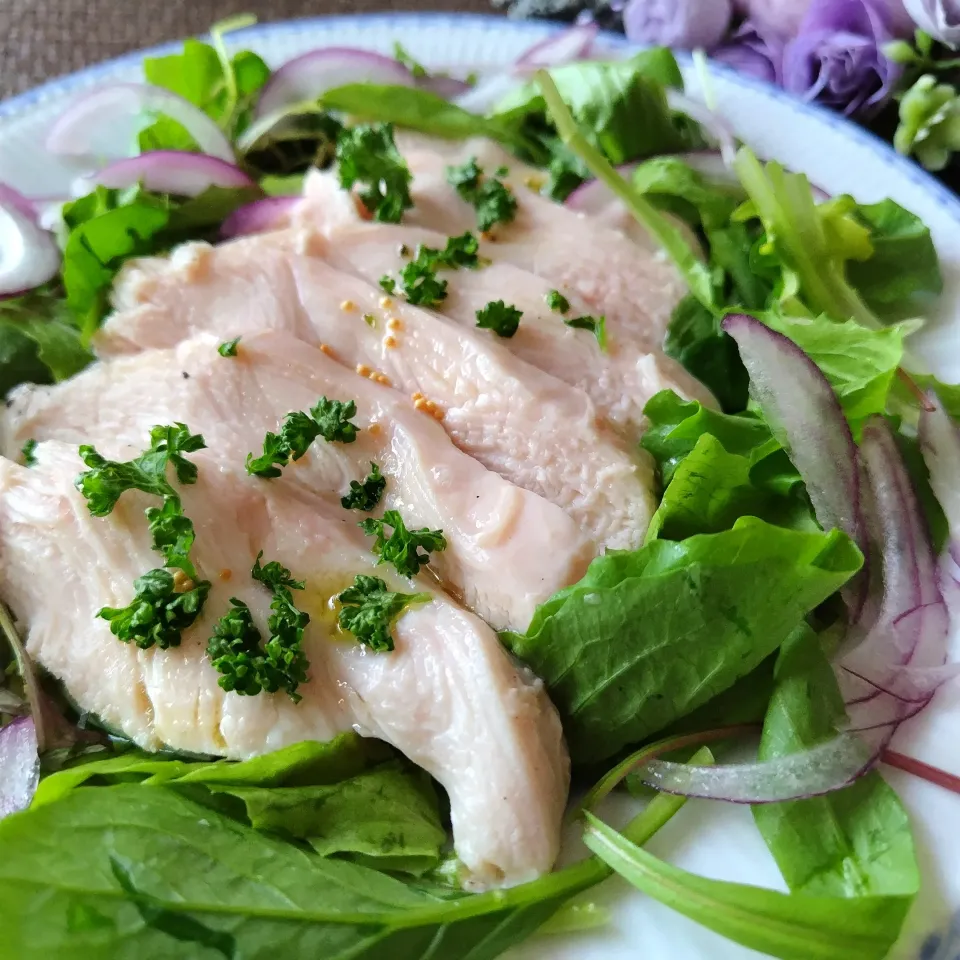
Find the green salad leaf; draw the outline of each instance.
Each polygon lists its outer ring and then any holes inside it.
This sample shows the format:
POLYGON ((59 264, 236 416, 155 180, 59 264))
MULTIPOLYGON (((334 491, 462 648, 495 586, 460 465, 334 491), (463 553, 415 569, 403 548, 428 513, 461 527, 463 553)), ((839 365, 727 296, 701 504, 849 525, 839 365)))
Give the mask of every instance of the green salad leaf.
POLYGON ((874 204, 854 206, 854 217, 868 228, 872 254, 866 261, 851 261, 847 266, 848 279, 872 309, 884 318, 916 315, 919 308, 942 291, 943 282, 937 253, 928 228, 918 217, 889 198, 874 204))
POLYGON ((692 226, 707 228, 725 226, 734 211, 743 199, 742 191, 728 186, 715 184, 700 172, 692 168, 680 158, 673 156, 659 156, 645 161, 637 166, 632 175, 632 186, 659 207, 680 216, 692 226))
POLYGON ((786 336, 799 346, 818 366, 832 386, 850 423, 856 427, 871 415, 884 412, 897 370, 904 357, 904 339, 919 328, 919 321, 909 321, 874 330, 868 329, 852 320, 840 323, 825 317, 814 318, 790 317, 775 311, 769 311, 759 316, 766 325, 786 336))
MULTIPOLYGON (((249 125, 257 95, 272 73, 262 58, 250 51, 241 51, 225 62, 220 52, 213 46, 195 39, 187 39, 181 53, 155 58, 145 58, 143 65, 146 82, 170 90, 198 107, 219 124, 232 139, 244 131, 249 125)), ((141 133, 140 149, 193 149, 194 145, 183 128, 163 116, 141 133)))
POLYGON ((659 539, 680 540, 701 533, 714 533, 729 529, 739 517, 754 516, 778 525, 814 531, 818 528, 808 500, 789 491, 786 495, 767 486, 755 484, 752 478, 753 464, 750 457, 727 452, 720 441, 708 432, 698 438, 695 446, 678 465, 648 528, 647 540, 659 539))
POLYGON ((437 865, 447 836, 441 825, 437 797, 429 777, 406 761, 399 760, 387 745, 348 732, 326 743, 307 741, 246 761, 182 761, 134 751, 68 768, 45 778, 34 801, 35 807, 55 803, 83 785, 109 786, 136 781, 151 789, 163 785, 259 831, 306 842, 323 856, 345 856, 374 868, 418 874, 437 865))
POLYGON ((731 412, 743 410, 747 404, 749 380, 735 343, 721 328, 721 318, 692 293, 682 299, 673 312, 663 344, 664 352, 677 361, 690 373, 708 387, 724 409, 731 412))
POLYGON ((781 960, 882 960, 899 933, 902 917, 890 914, 886 897, 866 897, 853 901, 813 895, 790 895, 752 886, 698 877, 661 861, 588 813, 588 827, 583 838, 588 848, 639 890, 691 919, 737 943, 781 960))
POLYGON ((574 762, 599 761, 623 747, 655 734, 711 699, 759 665, 788 637, 805 615, 842 586, 861 567, 862 557, 849 539, 835 531, 828 534, 793 531, 744 516, 729 531, 692 537, 680 542, 654 540, 636 552, 611 552, 593 562, 584 578, 540 606, 525 634, 504 633, 505 644, 544 680, 561 715, 574 762))
POLYGON ((750 412, 739 414, 724 414, 703 405, 697 401, 685 401, 672 391, 664 390, 652 397, 643 410, 650 424, 640 443, 655 459, 664 483, 668 484, 682 461, 695 447, 703 435, 710 435, 720 442, 726 451, 749 459, 751 466, 751 483, 785 495, 794 492, 803 484, 798 473, 762 418, 750 412))
MULTIPOLYGON (((848 787, 822 797, 752 807, 755 820, 791 891, 817 897, 882 898, 886 901, 887 923, 882 929, 896 933, 919 888, 919 875, 909 819, 898 797, 877 772, 870 773, 848 787)), ((815 633, 808 629, 797 634, 782 649, 776 665, 774 690, 766 715, 759 757, 763 761, 806 750, 835 736, 847 717, 834 672, 815 633)))

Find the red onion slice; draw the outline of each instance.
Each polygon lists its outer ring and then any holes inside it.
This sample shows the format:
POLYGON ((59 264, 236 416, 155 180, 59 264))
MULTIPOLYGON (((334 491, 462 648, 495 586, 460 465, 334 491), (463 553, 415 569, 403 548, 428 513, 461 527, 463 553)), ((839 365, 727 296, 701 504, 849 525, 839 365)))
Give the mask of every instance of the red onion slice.
POLYGON ((595 23, 578 25, 555 33, 524 51, 516 61, 515 72, 523 74, 534 73, 537 69, 558 66, 589 57, 600 29, 595 23))
POLYGON ((290 212, 302 198, 298 196, 279 196, 265 198, 240 207, 227 217, 221 227, 220 236, 225 239, 267 232, 287 226, 290 212))
POLYGON ((786 336, 772 330, 755 318, 742 314, 730 314, 723 321, 723 328, 736 341, 750 377, 750 389, 776 436, 786 449, 804 481, 818 520, 825 530, 837 528, 847 533, 867 556, 867 542, 862 514, 858 451, 842 409, 829 383, 814 362, 786 336))
MULTIPOLYGON (((932 392, 927 394, 928 408, 921 411, 919 425, 919 437, 922 454, 929 471, 931 487, 947 518, 951 540, 955 545, 960 533, 960 433, 936 395, 932 392)), ((960 558, 960 546, 951 546, 952 552, 960 558)))
POLYGON ((464 80, 443 74, 436 74, 416 79, 416 85, 420 88, 425 89, 445 99, 451 100, 464 95, 473 89, 472 85, 464 80))
POLYGON ((54 154, 73 158, 86 163, 98 163, 104 160, 132 156, 136 151, 136 136, 155 116, 166 116, 182 125, 198 144, 203 153, 231 163, 235 158, 230 142, 215 122, 196 106, 168 90, 146 84, 118 83, 92 90, 75 101, 51 128, 46 141, 47 149, 54 154))
POLYGON ((52 279, 60 270, 61 254, 53 235, 42 229, 36 222, 35 215, 24 214, 19 205, 8 204, 0 201, 0 296, 9 297, 32 289, 52 279))
POLYGON ((255 114, 256 119, 262 119, 294 104, 315 100, 328 90, 351 83, 373 83, 391 85, 413 86, 415 82, 410 70, 393 58, 365 50, 343 47, 327 47, 313 50, 289 61, 276 71, 261 91, 255 114))
POLYGON ((478 84, 452 101, 458 106, 470 112, 483 114, 493 109, 512 90, 518 86, 518 81, 516 77, 508 73, 501 73, 483 77, 478 84))
POLYGON ((22 716, 0 730, 0 819, 27 808, 31 802, 39 781, 39 764, 37 736, 32 718, 22 716))
POLYGON ((33 201, 32 201, 15 189, 5 184, 0 183, 0 205, 15 209, 25 216, 36 221, 37 217, 37 209, 33 201))
POLYGON ((659 791, 679 795, 747 804, 771 803, 805 798, 826 794, 847 785, 869 770, 878 760, 881 747, 876 733, 866 737, 853 733, 843 733, 833 739, 802 752, 767 761, 711 766, 695 766, 665 761, 652 761, 638 774, 641 780, 659 791))
POLYGON ((187 197, 197 196, 212 186, 228 188, 256 187, 256 183, 235 165, 211 156, 183 151, 163 150, 147 152, 136 157, 115 161, 95 173, 78 179, 75 183, 75 190, 80 196, 89 193, 98 185, 113 189, 124 189, 141 183, 149 191, 187 197))

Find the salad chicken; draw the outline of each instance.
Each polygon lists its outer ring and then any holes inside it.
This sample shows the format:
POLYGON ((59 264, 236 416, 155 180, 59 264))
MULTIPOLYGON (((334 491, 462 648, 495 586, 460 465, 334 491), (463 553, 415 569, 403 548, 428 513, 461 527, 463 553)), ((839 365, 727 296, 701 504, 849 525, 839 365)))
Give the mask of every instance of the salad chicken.
POLYGON ((0 464, 0 819, 0 958, 395 958, 491 960, 541 931, 597 923, 588 891, 612 874, 731 940, 774 957, 881 960, 895 943, 921 883, 908 813, 880 770, 889 761, 959 792, 957 779, 892 752, 892 736, 960 672, 948 659, 957 567, 960 390, 912 366, 905 346, 942 288, 938 258, 925 224, 898 203, 829 195, 737 141, 722 119, 684 94, 679 66, 664 48, 610 60, 585 26, 531 49, 509 73, 466 78, 430 73, 399 47, 393 57, 337 47, 313 51, 275 69, 228 36, 236 21, 144 65, 145 83, 112 83, 81 95, 50 130, 46 148, 77 168, 69 197, 42 200, 0 191, 0 385, 6 393, 0 464), (655 858, 643 845, 690 797, 748 804, 790 893, 697 877, 655 858), (602 799, 625 787, 645 802, 621 830, 602 819, 602 799), (563 824, 575 824, 591 856, 555 870, 563 824))

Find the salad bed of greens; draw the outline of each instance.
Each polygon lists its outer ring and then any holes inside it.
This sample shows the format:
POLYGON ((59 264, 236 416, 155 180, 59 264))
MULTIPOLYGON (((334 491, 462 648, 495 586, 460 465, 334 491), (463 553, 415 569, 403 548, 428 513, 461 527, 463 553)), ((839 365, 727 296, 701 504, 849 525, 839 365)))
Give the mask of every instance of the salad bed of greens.
MULTIPOLYGON (((663 391, 649 402, 642 446, 656 461, 661 500, 642 549, 598 557, 584 579, 540 606, 527 632, 502 635, 507 648, 543 678, 560 712, 579 784, 599 782, 578 810, 590 859, 511 890, 469 895, 460 890, 441 797, 431 779, 382 744, 347 735, 328 744, 304 743, 244 763, 143 753, 75 713, 32 668, 7 617, 2 621, 12 649, 0 698, 0 771, 31 760, 21 749, 29 716, 42 775, 30 808, 1 788, 0 883, 0 957, 209 957, 438 958, 491 959, 543 929, 574 929, 596 920, 576 897, 616 872, 643 892, 738 943, 780 958, 881 959, 891 949, 920 885, 908 814, 875 767, 908 703, 926 703, 950 671, 920 677, 888 637, 920 604, 893 611, 891 524, 862 521, 867 500, 896 485, 904 519, 894 538, 933 563, 954 533, 935 461, 957 438, 949 421, 937 447, 917 438, 919 420, 933 430, 960 413, 960 389, 905 367, 905 341, 942 285, 936 252, 923 222, 891 200, 863 206, 850 197, 817 198, 805 178, 740 148, 731 170, 705 172, 695 159, 708 147, 708 133, 670 102, 683 80, 670 52, 654 48, 619 62, 550 63, 485 109, 464 107, 404 54, 404 83, 347 83, 258 117, 257 99, 275 75, 254 52, 226 53, 221 28, 210 43, 188 40, 181 55, 145 60, 146 81, 192 105, 223 133, 239 176, 212 176, 204 189, 163 188, 152 153, 201 149, 190 111, 141 109, 136 130, 142 160, 132 184, 99 183, 62 205, 56 231, 63 258, 57 273, 29 292, 0 301, 0 387, 61 381, 93 361, 91 339, 107 313, 112 280, 129 258, 164 253, 182 241, 245 233, 270 204, 297 193, 307 168, 334 164, 376 219, 398 222, 410 204, 409 173, 393 142, 393 126, 456 140, 485 135, 549 174, 543 191, 561 203, 588 180, 607 190, 659 239, 691 291, 675 312, 663 348, 713 391, 719 411, 663 391), (641 847, 685 802, 662 791, 620 832, 597 819, 594 803, 622 781, 639 794, 681 765, 691 772, 676 792, 725 799, 724 776, 756 777, 754 817, 791 893, 698 878, 654 858, 641 847), (868 742, 865 761, 842 769, 822 791, 802 760, 837 743, 860 732, 868 742), (772 358, 788 381, 810 382, 826 411, 815 429, 763 374, 772 358), (870 641, 888 675, 867 677, 874 695, 850 696, 840 660, 870 641), (759 762, 749 774, 715 761, 706 744, 733 742, 760 733, 759 762), (876 466, 889 437, 905 466, 876 466), (848 460, 809 467, 822 453, 820 438, 848 460), (857 725, 858 707, 870 701, 881 713, 857 725)), ((523 320, 501 302, 490 336, 509 336, 523 320)), ((478 216, 507 216, 502 196, 477 197, 478 216)), ((453 87, 464 104, 483 102, 484 79, 474 91, 453 87)), ((290 454, 264 447, 263 470, 290 454)), ((940 642, 927 622, 913 644, 940 642)), ((460 171, 468 193, 481 182, 460 171)))

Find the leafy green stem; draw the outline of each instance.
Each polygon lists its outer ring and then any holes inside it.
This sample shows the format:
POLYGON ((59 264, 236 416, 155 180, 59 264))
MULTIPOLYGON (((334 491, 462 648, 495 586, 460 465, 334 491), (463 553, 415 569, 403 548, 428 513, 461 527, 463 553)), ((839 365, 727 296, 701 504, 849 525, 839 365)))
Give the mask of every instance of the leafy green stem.
POLYGON ((13 618, 5 604, 0 601, 0 630, 3 634, 16 659, 35 729, 38 747, 42 753, 45 741, 44 719, 41 692, 31 661, 14 623, 13 618))
POLYGON ((236 75, 224 42, 225 34, 254 25, 257 18, 250 14, 240 14, 217 22, 210 30, 212 44, 222 67, 224 79, 226 100, 223 116, 223 128, 228 131, 232 130, 239 101, 239 92, 236 75))
POLYGON ((674 261, 697 300, 713 313, 717 312, 709 269, 697 256, 686 241, 680 231, 626 181, 597 147, 590 142, 578 126, 549 73, 541 69, 533 77, 541 92, 552 120, 563 143, 579 157, 595 176, 609 188, 625 205, 638 222, 650 232, 674 261))

